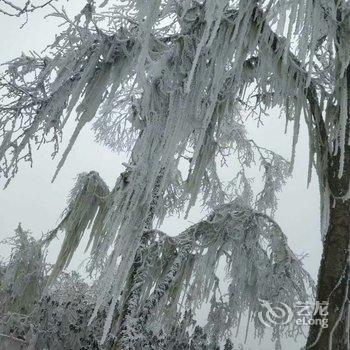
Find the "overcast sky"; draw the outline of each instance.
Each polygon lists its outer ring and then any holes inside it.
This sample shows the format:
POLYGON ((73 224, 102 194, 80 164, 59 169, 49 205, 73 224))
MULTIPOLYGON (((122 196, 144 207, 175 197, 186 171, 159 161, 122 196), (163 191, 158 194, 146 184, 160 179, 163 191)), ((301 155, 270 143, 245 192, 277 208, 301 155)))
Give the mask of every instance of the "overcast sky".
MULTIPOLYGON (((34 164, 32 169, 27 163, 22 163, 18 174, 6 190, 0 190, 0 240, 10 236, 20 221, 23 227, 32 231, 33 235, 38 237, 56 225, 60 214, 65 207, 67 195, 72 187, 77 174, 84 171, 96 170, 111 187, 122 169, 121 163, 125 160, 122 155, 116 155, 104 147, 95 143, 92 132, 88 129, 82 132, 57 180, 52 185, 51 181, 58 159, 52 160, 50 156, 52 149, 48 146, 34 153, 34 164)), ((276 220, 287 235, 289 244, 297 255, 309 254, 304 259, 305 268, 316 278, 321 254, 321 245, 319 225, 319 198, 316 177, 307 190, 306 179, 308 159, 308 142, 305 127, 302 127, 298 148, 295 172, 279 196, 279 208, 276 214, 276 220)), ((0 37, 1 41, 0 62, 4 62, 30 50, 40 51, 53 40, 55 33, 59 32, 57 19, 53 18, 44 19, 45 11, 32 15, 24 28, 20 29, 23 19, 11 18, 0 16, 0 37)), ((257 129, 252 121, 248 124, 248 130, 258 144, 271 148, 286 157, 290 157, 291 134, 283 135, 284 120, 279 118, 277 113, 272 113, 265 121, 265 125, 257 129)), ((187 221, 180 218, 168 218, 161 229, 174 235, 205 215, 196 207, 187 221)), ((65 4, 70 13, 76 14, 82 8, 83 0, 75 0, 65 4)), ((54 241, 48 258, 53 262, 59 248, 59 241, 54 241)), ((72 262, 71 267, 77 269, 83 258, 82 247, 72 262)), ((221 170, 224 178, 229 179, 236 171, 229 167, 221 170)), ((267 342, 258 346, 251 345, 252 349, 271 350, 271 345, 267 342)), ((64 136, 62 148, 66 144, 73 126, 72 122, 64 136)), ((1 244, 0 256, 8 256, 8 249, 1 244)), ((288 350, 299 349, 301 343, 287 346, 288 350)))

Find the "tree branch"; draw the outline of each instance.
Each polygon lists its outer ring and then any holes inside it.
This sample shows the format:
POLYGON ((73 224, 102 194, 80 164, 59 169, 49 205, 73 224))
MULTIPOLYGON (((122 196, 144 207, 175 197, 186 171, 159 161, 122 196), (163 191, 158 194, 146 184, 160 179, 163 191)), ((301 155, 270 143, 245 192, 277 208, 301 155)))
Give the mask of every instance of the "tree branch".
POLYGON ((280 60, 284 56, 284 52, 287 51, 288 61, 291 68, 294 68, 294 80, 304 80, 306 83, 309 78, 310 81, 306 88, 305 95, 310 107, 310 111, 313 116, 321 146, 327 145, 327 134, 324 119, 323 121, 322 111, 317 96, 317 86, 313 79, 310 79, 307 72, 302 68, 302 64, 294 54, 283 44, 278 36, 271 28, 265 20, 265 13, 256 6, 252 20, 253 24, 257 25, 257 30, 262 30, 262 28, 269 31, 269 36, 267 36, 273 40, 264 41, 264 45, 268 46, 272 49, 273 53, 282 52, 280 60))
POLYGON ((31 13, 38 9, 41 9, 49 5, 55 1, 58 1, 56 0, 48 0, 38 5, 34 5, 31 0, 27 0, 23 7, 14 4, 12 1, 6 0, 0 0, 0 6, 2 3, 3 7, 4 8, 0 8, 0 13, 2 13, 5 15, 13 17, 19 17, 25 14, 31 13))

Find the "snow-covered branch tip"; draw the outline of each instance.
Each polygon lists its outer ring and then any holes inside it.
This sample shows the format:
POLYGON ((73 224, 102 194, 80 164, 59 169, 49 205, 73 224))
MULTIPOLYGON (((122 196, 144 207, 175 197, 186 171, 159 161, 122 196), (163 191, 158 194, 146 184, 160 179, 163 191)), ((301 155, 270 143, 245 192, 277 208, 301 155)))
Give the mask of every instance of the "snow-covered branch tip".
POLYGON ((13 17, 19 17, 25 15, 27 15, 39 9, 44 9, 42 8, 47 7, 57 1, 58 0, 25 0, 23 5, 18 4, 18 1, 16 5, 15 1, 9 0, 0 0, 0 14, 1 14, 13 17))

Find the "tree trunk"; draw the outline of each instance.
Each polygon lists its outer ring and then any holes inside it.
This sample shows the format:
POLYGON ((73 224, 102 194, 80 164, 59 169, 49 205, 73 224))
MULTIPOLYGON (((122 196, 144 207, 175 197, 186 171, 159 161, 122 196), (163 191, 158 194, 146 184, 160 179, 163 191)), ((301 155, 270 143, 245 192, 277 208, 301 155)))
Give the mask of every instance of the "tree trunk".
POLYGON ((339 154, 335 156, 329 156, 328 167, 326 175, 331 194, 330 197, 330 211, 329 226, 323 242, 323 254, 319 271, 316 301, 321 302, 329 302, 328 311, 328 316, 323 316, 318 311, 313 318, 314 324, 310 328, 306 349, 325 350, 349 350, 349 319, 350 315, 349 310, 349 252, 350 230, 350 200, 339 198, 345 195, 348 191, 350 178, 350 147, 346 145, 343 177, 338 178, 340 165, 339 154), (320 326, 322 319, 328 320, 328 325, 325 329, 320 326))

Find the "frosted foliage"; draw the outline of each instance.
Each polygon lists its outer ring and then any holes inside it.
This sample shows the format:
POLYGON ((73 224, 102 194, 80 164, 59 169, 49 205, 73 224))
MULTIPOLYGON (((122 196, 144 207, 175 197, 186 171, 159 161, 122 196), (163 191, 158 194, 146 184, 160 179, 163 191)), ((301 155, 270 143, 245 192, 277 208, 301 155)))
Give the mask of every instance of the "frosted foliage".
POLYGON ((31 312, 35 301, 41 294, 44 285, 43 278, 45 272, 44 265, 44 253, 42 252, 41 245, 30 236, 28 231, 23 230, 20 224, 15 231, 15 236, 6 242, 12 247, 11 255, 7 264, 1 266, 0 287, 0 310, 1 314, 6 312, 23 313, 31 312))
MULTIPOLYGON (((55 178, 62 167, 82 128, 91 122, 98 141, 117 151, 127 151, 131 157, 111 192, 94 173, 81 177, 58 230, 65 230, 66 238, 52 279, 67 265, 85 229, 91 224, 92 255, 89 265, 90 272, 102 271, 98 284, 104 293, 99 293, 94 315, 109 301, 104 337, 108 334, 120 294, 125 286, 145 229, 150 229, 168 214, 188 212, 200 196, 205 209, 213 209, 238 196, 237 202, 251 207, 262 215, 273 214, 276 209, 277 195, 293 166, 301 116, 305 117, 310 137, 309 182, 313 164, 321 180, 321 195, 326 198, 327 179, 323 176, 328 154, 339 154, 342 164, 347 143, 346 122, 348 105, 346 68, 349 62, 349 44, 346 39, 349 28, 348 2, 296 0, 292 1, 273 0, 207 1, 153 0, 141 1, 132 0, 123 2, 104 1, 104 7, 97 10, 91 0, 73 20, 63 11, 53 10, 52 16, 60 18, 65 29, 47 49, 44 56, 33 53, 10 61, 1 79, 0 136, 0 175, 10 181, 22 160, 32 162, 32 149, 48 142, 53 142, 53 156, 57 154, 62 132, 72 112, 76 113, 76 127, 58 165, 55 178), (294 123, 291 162, 259 146, 247 137, 244 127, 244 117, 253 117, 260 123, 267 112, 276 107, 284 109, 287 123, 294 123), (238 174, 226 187, 216 172, 219 162, 224 163, 230 154, 234 154, 239 163, 238 174), (254 164, 259 164, 264 172, 264 187, 255 199, 246 170, 254 164)), ((194 288, 202 296, 209 298, 210 287, 194 288)), ((245 261, 247 268, 261 258, 258 248, 252 260, 245 261)), ((210 266, 214 255, 206 253, 202 259, 210 266)), ((208 270, 208 280, 195 282, 213 285, 214 281, 208 270)), ((182 249, 173 265, 182 266, 182 249)), ((323 207, 323 229, 327 224, 327 208, 323 207)), ((338 177, 344 175, 341 165, 338 177)))
MULTIPOLYGON (((285 302, 288 306, 298 300, 306 301, 313 286, 311 279, 303 269, 300 261, 289 249, 286 239, 278 225, 266 215, 234 202, 220 207, 204 220, 192 226, 176 237, 169 237, 165 233, 155 230, 144 231, 140 247, 136 256, 136 261, 129 275, 133 282, 128 299, 122 299, 118 310, 127 310, 120 327, 120 337, 131 350, 135 333, 147 329, 170 328, 177 313, 183 310, 190 310, 194 313, 205 302, 209 303, 210 311, 205 328, 209 334, 219 339, 231 332, 232 328, 239 327, 242 314, 249 311, 249 321, 254 323, 256 330, 255 336, 262 337, 265 328, 258 320, 258 313, 261 309, 259 298, 273 302, 285 302), (217 271, 226 270, 225 277, 217 271)), ((275 331, 278 336, 288 330, 277 327, 275 331)))
MULTIPOLYGON (((28 19, 28 14, 40 9, 41 9, 51 4, 55 0, 41 0, 43 1, 36 0, 32 1, 30 0, 20 1, 18 4, 18 1, 2 0, 0 6, 0 13, 8 16, 15 17, 19 17, 23 15, 27 16, 27 21, 28 19)), ((25 23, 23 25, 27 23, 25 21, 25 23)))
POLYGON ((45 262, 46 252, 45 246, 46 237, 36 240, 19 225, 13 237, 6 242, 12 249, 12 253, 8 261, 1 261, 0 266, 0 340, 1 348, 8 349, 43 349, 47 348, 60 350, 73 348, 80 349, 100 349, 99 345, 106 314, 104 305, 100 310, 94 322, 88 327, 88 322, 93 312, 96 298, 95 291, 84 282, 76 272, 69 273, 63 272, 51 284, 50 290, 43 294, 44 288, 52 277, 52 267, 45 262))
MULTIPOLYGON (((14 252, 9 262, 2 264, 0 278, 1 303, 0 316, 0 336, 5 340, 36 348, 64 349, 69 348, 94 349, 109 349, 118 344, 124 349, 158 349, 171 350, 175 344, 182 344, 186 350, 190 345, 209 350, 231 335, 232 329, 239 328, 242 315, 249 311, 249 319, 256 327, 255 336, 263 337, 264 327, 258 320, 258 313, 262 309, 258 299, 269 299, 272 303, 279 302, 292 303, 296 301, 306 301, 313 284, 298 258, 289 249, 286 239, 278 225, 266 215, 235 202, 220 207, 206 218, 175 237, 170 237, 158 230, 144 230, 132 267, 128 273, 126 286, 117 300, 112 319, 113 326, 101 343, 112 298, 101 305, 93 320, 96 299, 100 290, 97 286, 87 286, 76 273, 62 272, 52 283, 44 296, 39 292, 50 279, 55 268, 44 264, 46 238, 36 241, 20 228, 16 230, 14 252), (196 326, 194 315, 203 303, 208 303, 210 311, 204 328, 196 326), (27 287, 26 291, 18 291, 14 284, 27 287), (30 278, 31 283, 26 283, 22 278, 30 278), (25 276, 20 274, 25 264, 25 276), (18 255, 26 258, 18 259, 18 255)), ((285 332, 297 334, 299 329, 277 327, 273 338, 276 342, 285 332)))
POLYGON ((102 309, 94 323, 87 327, 88 321, 93 311, 94 295, 89 288, 76 273, 67 274, 63 273, 55 283, 50 293, 42 297, 35 300, 35 305, 30 313, 8 313, 0 313, 1 345, 6 349, 44 349, 48 348, 53 350, 70 349, 83 349, 87 350, 108 349, 109 343, 102 347, 99 346, 99 339, 103 325, 105 313, 102 309))
MULTIPOLYGON (((64 273, 57 280, 50 294, 38 300, 34 309, 30 314, 11 313, 5 314, 0 314, 1 345, 7 349, 28 348, 32 347, 40 349, 48 348, 53 350, 70 349, 95 350, 104 350, 111 349, 116 342, 116 337, 111 334, 106 344, 101 344, 98 338, 101 334, 105 313, 103 309, 93 324, 88 325, 88 320, 93 310, 94 294, 76 273, 64 273)), ((161 350, 188 349, 196 349, 209 350, 218 347, 218 342, 213 339, 204 329, 197 325, 195 320, 190 312, 186 312, 182 315, 178 314, 178 320, 174 321, 170 331, 143 331, 142 334, 138 334, 133 337, 133 345, 135 349, 161 350)), ((223 350, 243 350, 242 346, 236 347, 228 338, 225 344, 232 346, 223 350)))

